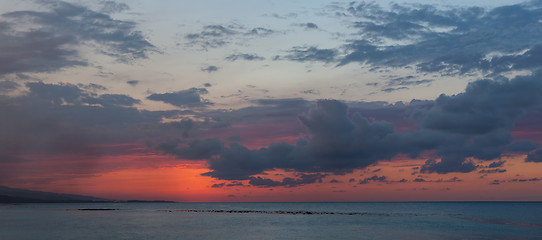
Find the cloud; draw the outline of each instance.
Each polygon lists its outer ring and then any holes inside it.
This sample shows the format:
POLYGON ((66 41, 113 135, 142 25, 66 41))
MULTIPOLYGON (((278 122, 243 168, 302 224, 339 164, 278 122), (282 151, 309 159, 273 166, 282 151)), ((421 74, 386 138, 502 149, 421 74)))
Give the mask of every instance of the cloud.
POLYGON ((506 169, 483 169, 485 170, 480 170, 479 173, 502 173, 506 172, 506 169))
POLYGON ((499 81, 484 80, 480 80, 470 83, 467 87, 465 92, 457 95, 451 96, 442 95, 436 99, 434 107, 426 113, 421 126, 430 129, 468 134, 483 134, 500 128, 511 129, 515 120, 528 110, 538 106, 542 99, 539 89, 542 89, 542 82, 538 80, 541 74, 536 75, 525 77, 518 77, 512 81, 504 79, 499 81))
POLYGON ((71 35, 59 35, 52 32, 40 31, 18 32, 15 34, 12 33, 11 24, 4 23, 0 25, 0 49, 3 53, 0 56, 0 75, 25 72, 50 72, 58 70, 65 67, 82 66, 87 66, 86 61, 78 59, 77 51, 72 48, 77 42, 75 37, 71 35))
POLYGON ((15 90, 20 87, 20 83, 19 85, 17 82, 5 80, 6 81, 0 81, 0 93, 7 93, 12 91, 15 90))
POLYGON ((225 60, 233 62, 242 59, 242 60, 251 61, 258 61, 265 60, 265 58, 257 55, 255 54, 249 54, 243 53, 245 54, 232 54, 226 57, 225 60))
POLYGON ((319 61, 327 63, 335 61, 335 59, 338 53, 336 49, 321 49, 317 47, 312 46, 310 47, 295 47, 288 51, 288 54, 283 56, 276 56, 273 60, 285 60, 301 62, 306 62, 319 61))
POLYGON ((367 184, 371 182, 377 182, 384 183, 388 183, 387 177, 385 176, 380 176, 374 175, 374 176, 367 178, 364 179, 359 181, 359 184, 367 184))
MULTIPOLYGON (((413 182, 427 182, 444 183, 462 182, 464 181, 462 180, 457 177, 453 177, 447 180, 440 179, 436 180, 427 180, 423 178, 419 177, 413 180, 413 182)), ((408 182, 404 179, 403 179, 398 182, 404 183, 402 182, 408 182)))
POLYGON ((319 29, 318 25, 315 24, 315 23, 307 22, 309 23, 304 23, 298 24, 296 25, 304 28, 306 29, 304 30, 308 30, 319 29))
POLYGON ((527 182, 535 182, 542 181, 542 179, 538 178, 514 178, 516 179, 502 180, 494 180, 489 184, 496 185, 497 185, 501 183, 504 183, 509 182, 507 183, 515 182, 513 183, 520 182, 520 183, 527 182))
POLYGON ((65 84, 50 84, 39 82, 27 82, 24 86, 28 89, 24 94, 11 97, 3 95, 0 96, 0 111, 5 114, 0 121, 0 130, 3 134, 0 138, 0 154, 13 155, 11 156, 44 154, 54 156, 58 154, 96 155, 109 154, 107 148, 99 147, 116 142, 137 142, 144 143, 144 139, 163 135, 165 131, 161 123, 162 118, 173 113, 140 111, 133 107, 139 100, 120 94, 98 94, 75 85, 65 84), (145 129, 140 128, 146 125, 145 129))
POLYGON ((156 167, 170 160, 157 156, 151 161, 147 158, 156 154, 155 150, 145 147, 152 140, 184 135, 188 131, 199 126, 185 121, 162 123, 163 119, 182 117, 187 111, 155 111, 139 110, 135 107, 140 101, 126 95, 108 93, 104 94, 97 94, 95 88, 98 84, 73 85, 66 83, 51 84, 40 82, 26 82, 20 89, 26 89, 16 95, 8 94, 0 94, 0 111, 3 115, 0 119, 0 161, 1 168, 0 183, 20 183, 21 177, 33 184, 43 184, 48 181, 76 178, 133 167, 156 167))
POLYGON ((513 179, 506 181, 509 182, 535 182, 542 181, 542 179, 538 178, 531 178, 527 179, 513 179))
MULTIPOLYGON (((11 22, 2 24, 0 28, 1 48, 6 49, 1 60, 7 64, 1 64, 0 74, 20 72, 49 72, 58 70, 65 67, 80 66, 88 65, 87 61, 80 57, 81 52, 77 49, 77 45, 84 44, 91 46, 97 45, 96 50, 103 54, 111 56, 122 62, 130 62, 134 60, 147 58, 150 52, 157 52, 156 48, 146 39, 142 32, 138 31, 136 22, 117 20, 106 14, 97 12, 85 7, 61 1, 41 1, 42 6, 51 11, 17 11, 5 13, 1 16, 11 22), (30 29, 25 28, 25 24, 30 24, 34 27, 30 29)), ((111 2, 104 3, 112 10, 111 2)), ((115 6, 122 8, 122 3, 115 6)))
POLYGON ((235 34, 235 31, 226 28, 222 26, 216 25, 208 25, 203 27, 203 30, 199 33, 194 33, 185 35, 185 39, 187 39, 191 45, 200 45, 203 49, 211 48, 215 48, 220 47, 228 43, 226 36, 233 35, 235 34))
POLYGON ((380 91, 385 92, 387 92, 388 93, 400 90, 406 90, 410 88, 407 87, 393 87, 389 88, 385 88, 380 91))
POLYGON ((207 25, 203 26, 201 31, 197 33, 190 33, 185 35, 184 37, 188 42, 186 43, 190 46, 194 46, 197 45, 204 49, 221 47, 229 44, 236 40, 244 40, 248 39, 252 37, 264 37, 274 33, 273 30, 261 27, 257 27, 249 29, 243 26, 233 24, 228 26, 224 25, 214 24, 216 25, 207 25))
POLYGON ((320 95, 320 92, 317 90, 313 89, 310 89, 306 90, 300 92, 304 94, 320 95))
POLYGON ((213 188, 220 188, 225 187, 223 186, 227 183, 222 183, 218 184, 214 184, 210 187, 213 188))
POLYGON ((270 179, 259 177, 250 177, 249 184, 254 186, 265 187, 277 187, 281 186, 288 187, 295 187, 318 182, 318 183, 322 183, 322 179, 328 175, 322 174, 317 173, 315 174, 300 174, 298 178, 285 178, 281 181, 277 181, 270 179))
POLYGON ((98 104, 102 106, 121 106, 130 107, 136 104, 140 104, 140 100, 135 99, 129 96, 120 94, 103 94, 96 98, 97 97, 87 98, 82 100, 83 102, 91 104, 98 104))
POLYGON ((170 139, 170 140, 160 143, 156 148, 161 151, 171 154, 174 154, 180 158, 187 159, 208 159, 222 152, 224 145, 220 140, 216 139, 205 139, 201 140, 197 139, 189 143, 188 146, 182 147, 178 147, 181 142, 179 139, 170 139))
POLYGON ((274 13, 273 14, 267 15, 265 16, 268 16, 279 19, 284 19, 295 18, 299 15, 296 13, 290 13, 279 15, 281 14, 274 13))
POLYGON ((496 162, 492 162, 488 167, 489 168, 495 168, 502 167, 504 165, 505 161, 500 161, 496 162))
POLYGON ((229 136, 225 139, 228 141, 230 141, 234 142, 242 140, 240 136, 236 135, 231 135, 233 136, 229 136))
POLYGON ((108 89, 105 86, 93 83, 84 84, 80 83, 76 86, 82 89, 96 92, 97 91, 103 91, 108 89))
MULTIPOLYGON (((264 148, 250 149, 240 143, 234 142, 213 152, 214 156, 210 158, 204 158, 208 163, 210 171, 203 175, 226 180, 248 180, 259 174, 275 169, 282 169, 305 173, 324 173, 343 174, 372 165, 381 161, 390 161, 400 153, 415 159, 423 154, 429 158, 419 170, 424 173, 472 172, 480 167, 473 160, 493 161, 508 153, 526 153, 538 148, 539 144, 528 141, 515 141, 511 134, 515 122, 526 113, 542 104, 542 85, 539 72, 529 76, 519 76, 513 79, 480 80, 470 83, 463 93, 450 96, 442 95, 434 101, 412 101, 409 105, 401 104, 385 106, 377 103, 351 103, 351 109, 344 103, 334 100, 320 100, 316 102, 316 108, 297 117, 309 135, 292 144, 283 142, 271 144, 264 148), (359 113, 369 114, 380 119, 392 119, 396 122, 410 113, 414 126, 401 126, 404 131, 396 131, 394 123, 365 117, 359 113)), ((263 99, 254 102, 263 106, 242 109, 232 112, 232 116, 241 116, 246 113, 250 116, 258 115, 260 119, 265 116, 292 118, 308 105, 306 101, 295 99, 263 99), (281 112, 288 108, 294 110, 281 116, 269 115, 267 105, 281 112)), ((267 186, 283 184, 274 180, 254 179, 267 186)), ((529 154, 528 161, 535 161, 537 152, 529 154)), ((183 155, 170 150, 170 154, 183 155)))
POLYGON ((468 157, 474 157, 484 160, 489 160, 497 158, 504 152, 523 152, 533 150, 538 145, 528 142, 512 142, 511 131, 516 121, 528 111, 540 106, 542 99, 541 91, 542 83, 539 79, 541 73, 537 73, 530 76, 519 76, 512 80, 502 79, 494 81, 486 80, 480 80, 470 83, 464 93, 451 96, 442 95, 436 99, 433 107, 426 111, 421 111, 421 126, 425 129, 434 130, 456 136, 458 143, 450 146, 444 146, 438 149, 438 154, 443 156, 442 162, 438 163, 433 160, 427 162, 422 169, 422 172, 438 172, 442 173, 452 170, 460 172, 469 172, 477 167, 464 159, 468 157))
POLYGON ((203 67, 202 66, 201 71, 211 73, 211 72, 215 72, 218 71, 219 68, 217 66, 213 66, 211 65, 209 66, 203 67))
POLYGON ((527 162, 542 162, 542 148, 531 153, 529 153, 526 159, 527 162))
POLYGON ((240 144, 234 142, 227 148, 222 149, 220 153, 220 157, 207 159, 211 171, 202 175, 207 176, 211 176, 215 178, 227 180, 243 180, 248 179, 253 175, 259 174, 266 170, 272 169, 274 165, 272 161, 275 160, 274 155, 280 155, 280 146, 277 146, 276 153, 270 153, 266 150, 250 150, 240 144))
POLYGON ((356 20, 350 25, 360 31, 342 47, 345 55, 339 61, 339 65, 355 62, 370 64, 376 66, 398 67, 415 66, 419 71, 446 74, 463 74, 478 71, 491 74, 514 70, 530 70, 540 68, 541 49, 539 40, 542 36, 540 17, 542 10, 538 2, 531 2, 488 9, 476 7, 437 8, 430 5, 419 4, 413 5, 393 4, 388 8, 384 8, 375 3, 350 3, 338 16, 352 17, 356 20))
POLYGON ((289 107, 307 107, 307 101, 301 98, 285 98, 281 99, 256 99, 251 102, 256 103, 260 105, 276 107, 282 108, 289 107))
POLYGON ((126 4, 122 3, 118 3, 114 1, 101 1, 100 4, 102 5, 101 12, 110 13, 116 13, 125 11, 130 9, 130 7, 126 4))
POLYGON ((132 86, 135 86, 139 84, 139 81, 137 80, 130 80, 126 82, 128 84, 132 86))
POLYGON ((260 27, 256 27, 249 30, 248 32, 244 33, 245 35, 260 36, 260 37, 267 36, 274 33, 275 31, 272 30, 267 28, 260 27))
POLYGON ((410 75, 408 76, 402 77, 398 77, 390 79, 386 84, 386 86, 413 86, 417 85, 426 84, 433 82, 434 80, 425 79, 421 80, 417 80, 415 76, 410 75))
POLYGON ((467 161, 464 157, 458 156, 444 156, 439 163, 433 159, 427 160, 422 167, 420 171, 424 173, 432 173, 434 172, 442 174, 453 172, 467 173, 473 171, 478 167, 471 161, 467 161))
MULTIPOLYGON (((244 180, 268 170, 277 168, 284 169, 290 169, 300 172, 322 172, 343 173, 368 166, 380 160, 388 160, 400 152, 407 152, 412 156, 417 156, 421 151, 431 148, 440 141, 430 135, 418 134, 403 136, 393 130, 393 126, 389 123, 383 122, 370 122, 365 118, 358 115, 348 118, 346 105, 337 101, 329 100, 322 100, 317 103, 317 108, 306 115, 300 117, 300 121, 305 125, 311 135, 309 139, 300 138, 295 145, 284 143, 274 143, 265 148, 252 150, 238 143, 231 143, 228 147, 224 147, 216 157, 206 159, 211 171, 205 174, 219 179, 232 180, 244 180)), ((173 151, 167 151, 181 157, 183 156, 173 151)))
POLYGON ((207 94, 209 92, 204 88, 190 88, 190 89, 178 91, 178 92, 167 93, 157 94, 152 94, 146 99, 157 101, 161 101, 179 107, 200 107, 211 104, 211 103, 201 97, 201 95, 207 94))
POLYGON ((238 181, 232 181, 226 185, 227 187, 240 186, 244 186, 244 184, 242 182, 238 181))

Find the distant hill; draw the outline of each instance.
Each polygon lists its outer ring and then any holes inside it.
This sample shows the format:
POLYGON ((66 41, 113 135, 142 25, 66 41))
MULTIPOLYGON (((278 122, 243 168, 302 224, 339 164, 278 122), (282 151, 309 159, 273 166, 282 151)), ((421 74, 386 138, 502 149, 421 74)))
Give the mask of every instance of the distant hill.
POLYGON ((88 196, 75 195, 69 194, 63 194, 47 192, 26 190, 27 189, 18 189, 0 186, 0 203, 65 203, 88 202, 114 202, 111 200, 105 199, 88 196))

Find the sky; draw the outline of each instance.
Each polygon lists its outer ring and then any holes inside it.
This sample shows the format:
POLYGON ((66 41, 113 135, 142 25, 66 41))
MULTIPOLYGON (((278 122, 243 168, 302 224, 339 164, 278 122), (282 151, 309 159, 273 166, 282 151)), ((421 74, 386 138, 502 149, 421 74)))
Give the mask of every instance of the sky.
POLYGON ((542 54, 542 1, 359 1, 146 1, 114 1, 0 0, 0 186, 76 194, 122 200, 164 200, 194 202, 278 201, 542 201, 542 54))

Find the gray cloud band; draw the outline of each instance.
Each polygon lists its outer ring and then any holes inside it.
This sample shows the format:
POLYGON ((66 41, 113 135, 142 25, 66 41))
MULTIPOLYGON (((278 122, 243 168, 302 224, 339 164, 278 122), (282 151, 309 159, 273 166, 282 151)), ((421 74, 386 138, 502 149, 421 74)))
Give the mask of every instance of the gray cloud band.
MULTIPOLYGON (((158 148, 167 153, 176 155, 181 158, 198 159, 206 159, 211 171, 203 175, 228 180, 249 180, 260 183, 268 180, 254 179, 253 175, 260 174, 271 169, 288 169, 300 172, 323 172, 341 174, 366 167, 377 162, 391 160, 400 153, 415 158, 429 150, 431 158, 422 166, 421 171, 427 173, 471 172, 477 169, 476 164, 468 159, 493 160, 498 159, 506 153, 529 153, 540 145, 529 141, 513 141, 511 134, 515 122, 528 111, 540 106, 542 99, 542 88, 541 73, 529 76, 517 77, 511 80, 479 80, 469 84, 465 92, 451 96, 442 95, 433 102, 431 107, 414 110, 411 116, 420 129, 410 131, 396 132, 392 123, 384 121, 371 121, 356 113, 349 115, 346 104, 333 100, 321 100, 317 102, 317 108, 299 118, 310 134, 309 138, 302 138, 294 145, 286 143, 274 143, 265 148, 251 150, 238 143, 232 143, 228 148, 218 139, 195 140, 187 146, 175 145, 158 148)), ((528 154, 527 161, 539 162, 540 150, 528 154)))

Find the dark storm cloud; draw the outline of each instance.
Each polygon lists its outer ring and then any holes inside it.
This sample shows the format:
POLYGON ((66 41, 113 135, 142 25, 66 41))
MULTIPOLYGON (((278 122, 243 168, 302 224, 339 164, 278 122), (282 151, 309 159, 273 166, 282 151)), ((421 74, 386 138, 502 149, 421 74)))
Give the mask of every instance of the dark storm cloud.
POLYGON ((442 95, 436 99, 434 107, 430 110, 424 113, 424 118, 422 122, 423 127, 429 129, 458 133, 473 134, 483 134, 488 133, 496 129, 502 128, 510 130, 513 126, 514 121, 528 110, 533 108, 539 105, 542 99, 541 91, 542 85, 540 78, 542 74, 539 73, 535 75, 524 77, 518 77, 513 80, 504 79, 495 81, 489 80, 481 80, 470 83, 467 87, 465 92, 457 95, 451 96, 442 95))
POLYGON ((207 139, 199 140, 197 139, 191 142, 185 147, 179 147, 180 139, 171 139, 161 143, 156 147, 157 149, 167 153, 174 154, 180 158, 189 159, 205 159, 210 158, 222 152, 224 145, 220 140, 216 139, 207 139))
MULTIPOLYGON (((347 108, 345 104, 331 100, 323 100, 318 102, 317 108, 306 115, 299 118, 312 136, 308 139, 301 139, 294 145, 286 143, 274 143, 265 148, 254 150, 249 149, 238 143, 232 143, 227 147, 223 148, 218 156, 207 159, 211 171, 204 175, 220 179, 231 180, 242 180, 249 179, 254 175, 276 168, 289 169, 301 172, 331 172, 339 174, 350 172, 354 169, 366 167, 380 160, 388 160, 400 152, 404 152, 411 156, 416 156, 426 149, 433 149, 440 141, 440 136, 429 133, 400 134, 394 131, 392 123, 382 122, 371 122, 355 113, 350 119, 347 115, 347 108)), ((166 152, 182 157, 182 155, 170 150, 166 152)))
POLYGON ((161 101, 175 106, 182 107, 199 107, 211 104, 200 96, 209 93, 205 88, 191 88, 186 90, 182 90, 177 92, 158 94, 153 94, 147 97, 147 99, 157 101, 161 101))
POLYGON ((431 173, 435 172, 436 173, 445 174, 450 172, 454 172, 467 173, 476 170, 477 166, 471 161, 466 160, 465 157, 457 156, 443 156, 440 163, 433 159, 427 160, 421 169, 421 172, 427 173, 431 173))
MULTIPOLYGON (((259 99, 251 101, 254 105, 249 107, 238 109, 234 111, 220 110, 210 110, 206 112, 201 112, 201 117, 204 117, 215 123, 217 127, 227 127, 233 124, 246 124, 271 123, 275 124, 284 123, 290 123, 297 118, 298 115, 304 112, 314 104, 312 102, 299 98, 291 98, 287 99, 259 99)), ((287 130, 277 131, 277 134, 283 133, 288 134, 287 130)), ((269 137, 267 135, 261 137, 269 137)), ((241 134, 240 137, 244 138, 241 134)))
MULTIPOLYGON (((525 153, 534 150, 539 144, 527 141, 515 141, 511 134, 515 122, 527 112, 541 105, 542 99, 542 83, 539 72, 530 76, 519 76, 511 80, 500 78, 496 80, 480 80, 470 83, 464 93, 450 96, 442 95, 434 101, 413 101, 409 104, 384 105, 376 103, 353 103, 350 111, 346 104, 333 100, 321 100, 317 102, 316 108, 305 114, 299 115, 299 120, 307 130, 309 136, 298 140, 296 144, 282 143, 274 143, 265 148, 250 149, 238 143, 233 143, 214 152, 213 158, 200 158, 208 161, 210 171, 204 175, 227 180, 247 180, 266 171, 276 169, 284 169, 307 173, 325 173, 342 174, 351 172, 355 169, 361 169, 381 161, 391 160, 400 153, 415 159, 425 152, 430 158, 419 170, 425 173, 471 172, 483 167, 478 165, 470 159, 489 161, 499 159, 506 153, 525 153), (396 119, 409 113, 418 126, 402 126, 406 131, 397 132, 393 123, 380 120, 371 120, 359 114, 362 113, 377 116, 381 119, 396 119)), ((290 107, 296 111, 283 116, 290 117, 306 106, 306 101, 293 99, 269 99, 256 101, 263 106, 272 106, 278 109, 286 109, 290 107)), ((266 179, 253 179, 264 186, 283 186, 278 181, 266 179)), ((244 112, 257 114, 256 108, 247 108, 231 114, 238 115, 244 112)), ((529 154, 528 161, 536 161, 538 152, 529 154)), ((174 151, 168 152, 183 157, 174 151)))
POLYGON ((282 147, 289 148, 285 150, 288 151, 290 147, 289 145, 281 146, 282 145, 277 143, 275 147, 271 146, 269 152, 267 149, 251 150, 237 143, 231 143, 228 148, 224 148, 220 154, 220 157, 208 159, 209 167, 212 171, 204 174, 206 176, 211 176, 215 178, 229 180, 243 180, 248 179, 253 175, 259 174, 266 170, 271 170, 274 166, 274 160, 284 156, 282 147))
POLYGON ((422 169, 422 172, 436 172, 443 173, 451 171, 466 172, 473 171, 476 167, 473 163, 466 161, 466 157, 473 157, 484 160, 489 160, 497 158, 504 152, 525 152, 534 149, 538 145, 528 142, 512 142, 511 132, 517 120, 528 111, 540 106, 542 99, 542 81, 540 81, 541 74, 537 73, 530 76, 519 76, 512 80, 502 79, 494 81, 486 80, 481 80, 470 83, 464 93, 452 96, 442 95, 436 99, 433 107, 426 111, 422 111, 421 125, 423 128, 456 135, 461 140, 461 145, 444 146, 438 149, 439 154, 443 156, 442 161, 438 163, 432 160, 427 162, 422 169))
POLYGON ((232 54, 226 57, 225 60, 233 62, 239 60, 254 61, 258 61, 265 60, 265 58, 257 55, 255 54, 248 54, 244 53, 242 54, 232 54))
MULTIPOLYGON (((147 58, 149 52, 156 51, 155 47, 147 41, 141 32, 136 30, 137 23, 112 19, 109 15, 97 12, 82 6, 60 1, 39 1, 48 11, 21 11, 9 12, 2 14, 4 22, 0 22, 0 49, 3 54, 0 57, 0 74, 24 72, 52 72, 67 67, 88 65, 87 61, 81 58, 80 53, 77 49, 77 44, 87 44, 91 46, 97 45, 96 50, 104 54, 112 56, 121 62, 129 62, 135 59, 147 58), (32 24, 32 29, 25 29, 26 24, 32 24)), ((111 2, 104 2, 112 10, 111 2)))
POLYGON ((340 65, 356 62, 370 64, 376 66, 403 67, 414 64, 420 72, 438 72, 442 74, 463 74, 478 70, 489 74, 513 70, 528 70, 541 68, 542 49, 540 40, 542 36, 542 24, 539 20, 542 11, 540 1, 531 1, 526 3, 487 9, 477 7, 440 9, 430 5, 409 5, 393 4, 388 8, 384 8, 375 3, 351 3, 338 14, 334 8, 334 16, 347 16, 357 19, 350 25, 355 29, 359 29, 355 37, 343 45, 344 56, 339 59, 340 65))

